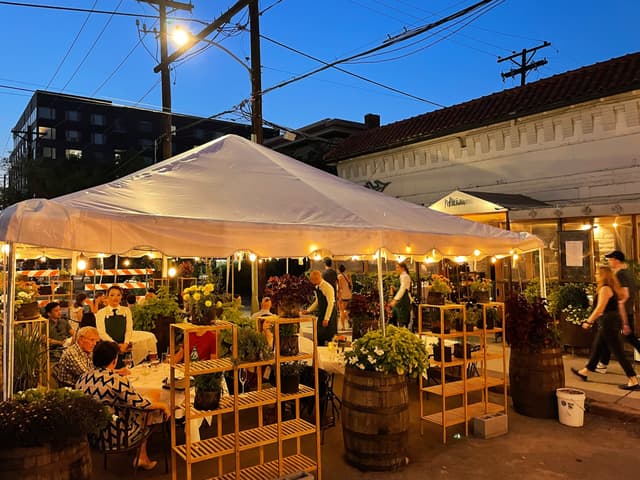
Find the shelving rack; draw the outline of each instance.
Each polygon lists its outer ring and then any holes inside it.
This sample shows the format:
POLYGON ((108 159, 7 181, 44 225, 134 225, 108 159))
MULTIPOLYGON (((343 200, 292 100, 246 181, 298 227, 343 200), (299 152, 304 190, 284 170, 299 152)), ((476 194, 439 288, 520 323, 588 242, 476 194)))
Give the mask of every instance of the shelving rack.
POLYGON ((176 405, 174 385, 177 371, 185 378, 206 373, 233 371, 233 394, 222 398, 218 409, 210 411, 198 411, 192 405, 192 395, 188 388, 185 389, 185 422, 188 427, 191 420, 207 417, 214 417, 217 427, 216 436, 195 442, 191 440, 190 428, 185 428, 185 444, 176 444, 176 433, 175 416, 172 416, 172 479, 177 480, 177 456, 186 463, 186 480, 192 480, 191 468, 194 463, 210 460, 216 461, 218 465, 212 478, 228 480, 237 479, 276 478, 299 471, 316 472, 316 478, 321 480, 320 427, 317 376, 317 346, 311 354, 299 354, 292 356, 281 356, 279 350, 279 325, 283 323, 294 323, 312 321, 315 336, 315 323, 311 317, 289 319, 270 317, 274 321, 275 347, 274 358, 264 361, 235 363, 229 358, 191 362, 188 353, 190 349, 188 339, 189 333, 203 329, 216 332, 218 341, 223 330, 232 330, 232 357, 237 359, 237 326, 220 320, 213 326, 197 326, 186 323, 171 325, 170 351, 173 359, 175 352, 175 334, 179 329, 184 335, 185 364, 171 364, 170 384, 171 388, 171 407, 173 412, 182 406, 176 405), (280 364, 284 362, 313 360, 315 376, 315 389, 301 384, 296 394, 283 394, 280 390, 280 364), (257 386, 255 391, 244 393, 239 392, 239 369, 256 369, 257 386), (316 416, 314 425, 300 417, 300 398, 314 397, 316 416), (301 439, 308 435, 315 435, 315 457, 303 453, 301 439), (275 368, 276 387, 262 383, 263 369, 268 366, 275 368), (274 406, 277 412, 277 423, 264 425, 263 409, 268 406, 274 406), (257 415, 257 426, 244 429, 240 422, 240 415, 246 416, 253 410, 257 415), (282 414, 282 403, 294 401, 294 417, 284 421, 282 414), (257 450, 258 463, 248 466, 240 459, 245 452, 257 450), (233 432, 223 433, 223 416, 233 416, 233 432), (283 444, 290 441, 295 443, 295 454, 285 455, 283 444), (274 444, 277 448, 277 456, 269 455, 265 448, 274 444), (234 458, 234 469, 228 472, 228 462, 224 462, 225 457, 234 458))
POLYGON ((443 443, 447 442, 447 428, 464 423, 465 435, 468 435, 469 420, 474 417, 490 413, 506 412, 506 360, 504 340, 504 304, 496 302, 482 304, 482 328, 475 328, 471 331, 466 331, 466 305, 456 304, 437 305, 423 304, 419 305, 419 321, 418 332, 420 336, 437 337, 440 341, 440 361, 431 361, 432 365, 440 369, 440 383, 432 386, 425 385, 424 376, 419 377, 420 399, 421 434, 423 434, 423 422, 434 423, 441 426, 443 443), (440 319, 440 334, 424 329, 422 323, 422 312, 425 308, 438 310, 440 319), (445 333, 445 315, 446 311, 461 311, 463 320, 462 331, 451 330, 450 333, 445 333), (456 358, 452 356, 451 361, 446 361, 445 352, 445 340, 458 340, 462 344, 463 358, 456 358), (501 326, 487 329, 487 308, 501 308, 502 316, 501 326), (429 393, 441 397, 441 411, 427 414, 425 410, 425 398, 429 393), (489 334, 501 333, 502 352, 489 352, 487 339, 489 334), (503 363, 502 375, 498 377, 488 375, 487 365, 490 360, 502 359, 503 363), (504 387, 504 397, 502 405, 489 401, 489 389, 500 385, 504 387), (469 353, 467 348, 468 340, 474 337, 479 338, 481 351, 469 353), (461 372, 459 380, 447 381, 447 370, 458 366, 461 372), (448 406, 447 400, 457 396, 461 405, 453 408, 448 406), (474 392, 481 392, 481 401, 472 401, 468 395, 474 392), (469 365, 474 365, 478 376, 468 377, 469 365))

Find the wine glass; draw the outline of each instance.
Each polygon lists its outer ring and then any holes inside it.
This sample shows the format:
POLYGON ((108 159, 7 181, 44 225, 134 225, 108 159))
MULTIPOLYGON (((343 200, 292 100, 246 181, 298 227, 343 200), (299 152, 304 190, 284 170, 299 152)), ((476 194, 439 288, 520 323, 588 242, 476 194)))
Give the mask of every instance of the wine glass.
POLYGON ((240 368, 238 372, 238 378, 241 385, 241 393, 244 394, 245 392, 245 384, 247 380, 247 370, 243 368, 240 368))
POLYGON ((132 357, 130 353, 129 353, 125 355, 123 361, 125 367, 130 370, 133 368, 133 361, 132 357))

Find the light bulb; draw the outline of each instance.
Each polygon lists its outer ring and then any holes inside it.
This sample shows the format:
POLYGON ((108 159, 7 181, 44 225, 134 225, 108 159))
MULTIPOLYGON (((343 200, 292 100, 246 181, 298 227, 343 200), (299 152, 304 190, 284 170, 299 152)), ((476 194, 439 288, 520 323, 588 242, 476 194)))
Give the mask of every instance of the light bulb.
POLYGON ((173 266, 168 269, 168 276, 172 278, 176 276, 177 272, 177 269, 173 266))

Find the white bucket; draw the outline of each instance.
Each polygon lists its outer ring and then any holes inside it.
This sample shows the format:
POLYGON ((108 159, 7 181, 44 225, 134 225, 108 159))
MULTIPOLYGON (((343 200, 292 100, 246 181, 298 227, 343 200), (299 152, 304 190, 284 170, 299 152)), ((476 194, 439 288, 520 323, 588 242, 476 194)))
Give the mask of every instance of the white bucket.
POLYGON ((565 425, 575 427, 582 427, 584 422, 584 404, 586 395, 584 391, 571 388, 561 388, 556 390, 557 400, 558 400, 559 422, 565 425))

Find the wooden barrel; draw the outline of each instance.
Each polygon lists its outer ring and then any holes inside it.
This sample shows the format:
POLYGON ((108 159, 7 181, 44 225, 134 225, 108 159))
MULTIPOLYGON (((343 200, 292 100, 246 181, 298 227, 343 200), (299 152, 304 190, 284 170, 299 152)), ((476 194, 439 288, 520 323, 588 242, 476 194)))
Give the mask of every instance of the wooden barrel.
POLYGON ((361 470, 370 471, 386 471, 400 468, 406 464, 408 444, 409 412, 409 396, 406 376, 390 375, 375 372, 363 371, 353 368, 346 368, 343 388, 342 405, 342 415, 343 437, 347 462, 361 470))
POLYGON ((87 480, 92 478, 92 466, 90 450, 87 441, 83 439, 62 448, 54 448, 48 446, 0 450, 0 478, 14 478, 22 480, 87 480))
POLYGON ((527 349, 515 349, 511 348, 509 367, 510 391, 514 408, 518 413, 531 417, 542 418, 557 418, 558 412, 556 394, 556 389, 565 387, 564 370, 561 349, 544 349, 538 352, 531 352, 527 349))

